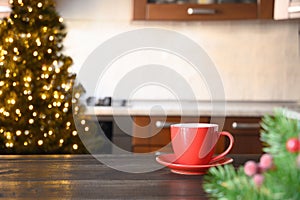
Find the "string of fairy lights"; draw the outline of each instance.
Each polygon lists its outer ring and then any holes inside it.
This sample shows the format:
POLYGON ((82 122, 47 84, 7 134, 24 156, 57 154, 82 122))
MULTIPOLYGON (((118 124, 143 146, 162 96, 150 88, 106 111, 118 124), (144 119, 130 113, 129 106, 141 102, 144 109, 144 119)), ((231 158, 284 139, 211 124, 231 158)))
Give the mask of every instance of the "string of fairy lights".
MULTIPOLYGON (((61 137, 57 139, 59 147, 64 146, 66 134, 70 132, 71 136, 77 137, 78 133, 75 128, 73 120, 64 116, 69 114, 73 111, 75 115, 79 114, 80 108, 77 104, 82 93, 76 92, 72 99, 66 97, 72 94, 74 80, 69 78, 57 80, 63 71, 65 66, 67 66, 67 73, 72 73, 70 66, 72 62, 71 59, 61 60, 60 57, 50 62, 49 59, 45 62, 45 56, 56 53, 55 49, 49 47, 45 48, 49 42, 56 45, 61 45, 55 43, 56 38, 56 34, 60 34, 60 30, 55 29, 46 26, 42 26, 40 34, 8 32, 7 36, 0 45, 0 68, 5 69, 4 80, 0 80, 0 99, 4 99, 4 102, 0 103, 0 118, 13 121, 17 124, 24 121, 26 118, 26 122, 21 128, 11 127, 2 127, 0 124, 0 132, 6 140, 5 148, 14 148, 16 138, 24 136, 23 145, 25 147, 32 145, 43 146, 48 137, 61 137), (40 69, 35 68, 40 72, 32 71, 35 69, 24 68, 20 69, 18 65, 26 66, 30 61, 27 59, 34 59, 40 62, 40 69), (53 124, 53 120, 57 120, 64 123, 64 130, 57 130, 61 133, 59 135, 53 124), (34 132, 38 128, 42 136, 36 140, 32 139, 35 133, 29 128, 34 126, 34 132), (42 85, 37 96, 34 92, 37 82, 42 85), (38 121, 43 120, 53 126, 46 127, 38 121), (43 37, 47 35, 47 42, 43 37), (72 111, 72 104, 76 105, 72 111), (45 104, 44 108, 38 107, 45 104), (28 56, 28 52, 32 52, 32 54, 28 56), (20 73, 24 75, 20 78, 20 73)), ((42 9, 45 3, 41 1, 34 4, 29 3, 25 4, 22 0, 11 0, 8 2, 12 5, 17 2, 20 7, 26 7, 28 13, 33 13, 37 9, 42 9)), ((21 18, 27 22, 33 20, 26 15, 25 19, 21 14, 16 13, 6 20, 8 21, 1 20, 0 24, 14 26, 14 20, 21 18)), ((84 119, 80 121, 84 131, 89 132, 89 127, 84 119)), ((72 144, 73 150, 78 150, 79 146, 77 142, 72 144)), ((63 17, 59 17, 57 22, 64 23, 63 17)), ((44 16, 39 13, 38 17, 41 21, 44 16)))

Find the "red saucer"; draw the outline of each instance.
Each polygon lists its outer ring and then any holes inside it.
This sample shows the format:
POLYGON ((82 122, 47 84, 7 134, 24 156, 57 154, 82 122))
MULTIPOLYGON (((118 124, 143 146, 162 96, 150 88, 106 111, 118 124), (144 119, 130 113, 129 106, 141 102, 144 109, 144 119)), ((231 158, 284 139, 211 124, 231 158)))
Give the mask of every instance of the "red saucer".
POLYGON ((231 158, 225 157, 217 161, 215 161, 206 165, 187 165, 175 163, 175 155, 173 154, 164 154, 156 157, 156 161, 161 164, 170 168, 173 173, 188 175, 201 175, 206 174, 207 170, 211 167, 213 167, 228 164, 233 162, 233 159, 231 158))

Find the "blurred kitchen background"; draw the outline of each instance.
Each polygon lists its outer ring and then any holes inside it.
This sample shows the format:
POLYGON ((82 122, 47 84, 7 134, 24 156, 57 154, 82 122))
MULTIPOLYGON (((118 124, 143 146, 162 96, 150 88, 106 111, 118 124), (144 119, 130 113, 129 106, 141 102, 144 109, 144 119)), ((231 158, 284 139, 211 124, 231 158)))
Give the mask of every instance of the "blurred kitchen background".
MULTIPOLYGON (((244 16, 237 20, 230 19, 212 20, 145 20, 145 17, 162 16, 168 18, 170 13, 179 16, 182 8, 186 16, 190 5, 178 0, 161 0, 157 1, 131 0, 57 0, 57 9, 67 26, 67 36, 64 42, 65 54, 71 56, 74 62, 73 71, 79 74, 83 65, 93 51, 102 44, 113 37, 128 31, 146 28, 157 28, 175 31, 189 38, 203 48, 214 64, 223 82, 226 104, 226 113, 222 111, 223 105, 219 106, 215 114, 211 101, 211 90, 206 84, 206 79, 214 80, 215 76, 207 77, 202 77, 194 71, 192 66, 174 54, 162 51, 148 50, 134 51, 113 61, 110 67, 96 83, 87 79, 81 80, 86 92, 85 97, 91 102, 85 114, 88 119, 98 122, 106 137, 106 141, 101 150, 92 153, 110 153, 121 149, 137 153, 171 151, 169 126, 174 123, 192 122, 218 123, 221 130, 227 130, 233 134, 236 142, 234 148, 230 153, 262 153, 262 144, 260 140, 261 120, 264 115, 272 113, 275 107, 286 107, 294 111, 299 111, 300 92, 299 88, 300 78, 300 18, 299 14, 300 0, 263 0, 259 1, 233 0, 224 1, 213 4, 201 5, 205 12, 215 10, 210 8, 226 9, 226 16, 230 18, 236 14, 244 16), (196 99, 183 98, 181 102, 177 101, 176 96, 168 88, 158 84, 143 85, 130 93, 130 104, 126 97, 121 96, 115 99, 113 95, 117 85, 123 77, 139 67, 150 64, 159 64, 175 71, 183 78, 193 90, 196 99), (291 4, 299 6, 293 7, 292 14, 287 14, 288 8, 291 4), (272 8, 266 13, 261 12, 264 7, 272 8), (118 101, 118 107, 109 106, 118 101), (187 103, 184 107, 180 107, 179 103, 187 103), (111 140, 116 146, 112 147, 111 140), (150 14, 153 10, 157 14, 150 14), (95 104, 103 106, 92 106, 95 104), (95 85, 99 86, 94 90, 95 85), (285 19, 291 17, 295 19, 285 19)), ((156 76, 161 80, 170 75, 165 70, 157 70, 156 76)), ((229 141, 221 140, 216 151, 221 152, 227 145, 229 141)), ((91 75, 98 68, 103 66, 90 66, 91 75)), ((92 148, 101 146, 98 141, 94 141, 92 148)), ((180 88, 181 82, 175 80, 174 84, 180 88)), ((199 0, 198 3, 208 3, 209 0, 199 0)), ((191 9, 191 15, 199 10, 191 9)), ((149 74, 142 74, 141 79, 149 74)), ((85 120, 80 122, 85 125, 85 120)))
MULTIPOLYGON (((78 72, 90 53, 103 42, 123 32, 148 27, 161 28, 176 31, 190 38, 202 47, 213 61, 223 81, 227 100, 266 100, 287 101, 300 99, 299 85, 300 79, 299 32, 300 20, 282 20, 278 21, 270 20, 192 21, 133 21, 133 0, 128 0, 58 0, 57 9, 64 18, 67 25, 68 34, 64 43, 66 54, 70 55, 74 61, 73 69, 78 72)), ((148 60, 144 57, 139 57, 138 53, 129 56, 114 63, 115 72, 109 74, 104 78, 105 90, 101 90, 96 95, 100 97, 110 96, 115 85, 122 76, 131 70, 133 65, 138 66, 156 59, 167 66, 172 66, 175 70, 182 72, 191 85, 201 85, 187 65, 174 56, 170 55, 158 54, 154 52, 147 52, 148 60), (134 57, 134 63, 131 62, 134 57)), ((132 98, 141 99, 167 99, 172 98, 166 91, 153 87, 145 87, 132 98)), ((196 93, 197 98, 201 100, 210 98, 206 88, 197 88, 196 93)), ((88 95, 94 96, 92 89, 86 87, 88 95)), ((158 74, 164 76, 167 74, 158 74)))

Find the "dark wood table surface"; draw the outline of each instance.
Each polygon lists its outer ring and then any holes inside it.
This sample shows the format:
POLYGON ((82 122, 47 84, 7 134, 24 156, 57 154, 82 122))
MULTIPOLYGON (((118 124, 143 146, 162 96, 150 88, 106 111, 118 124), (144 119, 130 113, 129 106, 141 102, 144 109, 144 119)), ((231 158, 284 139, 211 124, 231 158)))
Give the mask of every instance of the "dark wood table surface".
MULTIPOLYGON (((155 171, 146 173, 131 173, 123 172, 110 168, 98 160, 107 159, 116 164, 129 166, 136 157, 127 155, 98 155, 96 158, 90 155, 17 155, 15 156, 0 156, 0 198, 5 199, 167 199, 171 200, 176 199, 208 199, 202 188, 202 182, 203 176, 180 175, 172 173, 168 168, 159 169, 155 171)), ((234 160, 234 165, 239 166, 249 159, 253 159, 257 160, 258 155, 230 155, 234 160)), ((145 155, 138 158, 148 165, 155 165, 159 166, 159 164, 151 161, 155 160, 155 155, 145 155)))

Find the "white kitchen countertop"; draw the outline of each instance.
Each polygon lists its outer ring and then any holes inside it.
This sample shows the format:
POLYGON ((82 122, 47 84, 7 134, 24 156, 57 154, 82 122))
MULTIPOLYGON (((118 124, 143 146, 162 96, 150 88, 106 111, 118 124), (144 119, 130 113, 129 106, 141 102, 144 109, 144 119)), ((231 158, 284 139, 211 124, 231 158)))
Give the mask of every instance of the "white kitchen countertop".
POLYGON ((166 116, 235 116, 241 116, 258 117, 263 116, 267 114, 272 114, 275 108, 282 107, 288 108, 294 111, 300 111, 300 106, 299 102, 293 101, 228 101, 224 103, 215 101, 213 105, 210 101, 184 101, 180 103, 173 101, 162 100, 152 101, 140 101, 130 102, 129 106, 120 106, 116 105, 110 106, 101 106, 87 107, 86 115, 97 116, 166 116))

